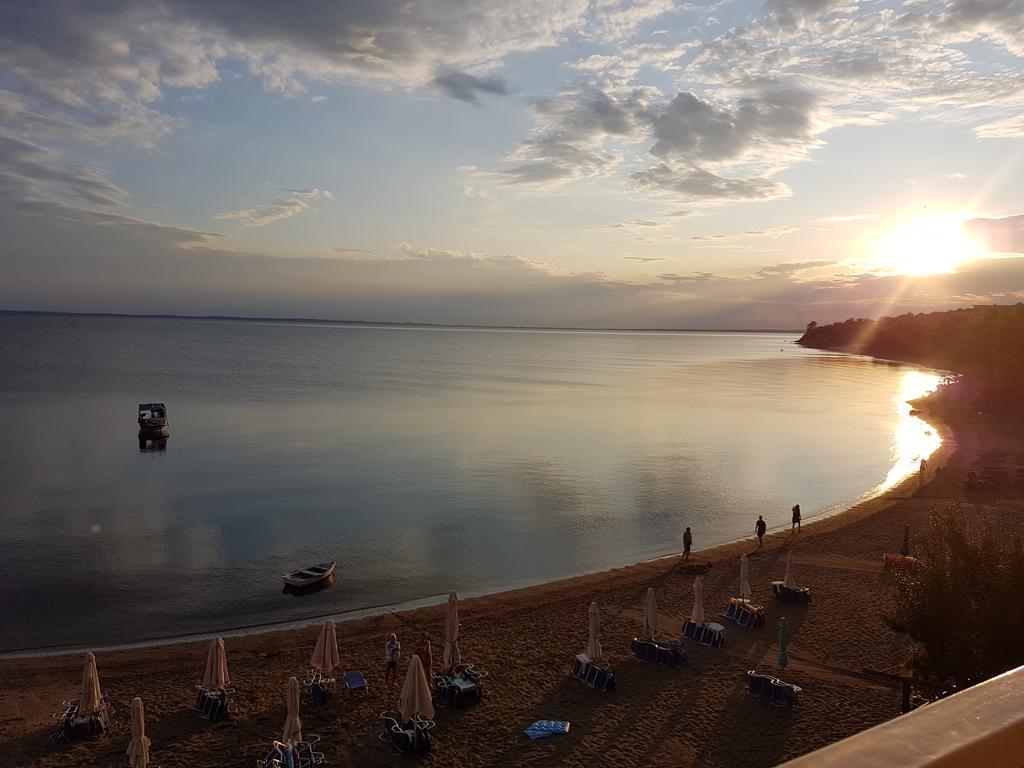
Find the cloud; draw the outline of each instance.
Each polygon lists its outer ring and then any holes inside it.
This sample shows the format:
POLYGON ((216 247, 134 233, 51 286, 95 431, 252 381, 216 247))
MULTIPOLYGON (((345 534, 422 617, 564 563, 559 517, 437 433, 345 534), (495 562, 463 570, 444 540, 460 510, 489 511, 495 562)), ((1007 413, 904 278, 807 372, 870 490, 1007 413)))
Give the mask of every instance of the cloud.
POLYGON ((834 265, 837 262, 826 260, 811 260, 807 261, 785 262, 764 266, 757 273, 758 276, 794 275, 807 270, 834 265))
POLYGON ((653 256, 640 256, 628 255, 623 257, 623 259, 636 261, 643 262, 652 262, 663 261, 667 260, 667 257, 653 256))
POLYGON ((1017 115, 1011 117, 986 123, 978 126, 974 128, 974 134, 979 138, 1016 138, 1024 136, 1024 115, 1017 115))
POLYGON ((13 204, 55 200, 68 200, 100 206, 121 206, 130 195, 107 179, 101 171, 91 167, 66 164, 55 151, 21 139, 0 135, 0 184, 6 192, 8 201, 13 204))
POLYGON ((878 214, 869 214, 848 214, 834 215, 823 218, 819 221, 831 223, 847 223, 873 220, 878 218, 878 214))
POLYGON ((789 196, 791 190, 785 185, 766 178, 731 179, 721 177, 708 171, 694 168, 677 171, 663 163, 647 170, 634 172, 631 177, 639 190, 659 194, 670 194, 682 200, 713 202, 778 199, 789 196))
POLYGON ((703 271, 666 272, 641 280, 619 280, 592 273, 574 273, 514 255, 427 248, 401 243, 383 253, 343 247, 334 258, 279 258, 222 247, 223 239, 211 234, 88 209, 53 199, 12 204, 11 190, 0 184, 0 262, 5 278, 0 284, 0 307, 35 309, 53 308, 74 311, 154 312, 409 321, 446 323, 655 328, 802 328, 811 318, 819 322, 897 311, 924 311, 962 305, 965 296, 976 302, 1017 302, 1020 297, 1006 287, 1022 285, 1024 257, 971 263, 955 274, 913 279, 843 272, 842 266, 785 260, 749 275, 729 275, 703 271), (832 275, 807 280, 806 269, 836 267, 832 275))
POLYGON ((975 219, 965 222, 965 228, 991 251, 1005 253, 1024 254, 1024 214, 992 219, 975 219))
POLYGON ((627 140, 636 136, 642 125, 637 117, 655 92, 648 88, 634 88, 620 94, 610 93, 593 84, 580 84, 566 88, 554 98, 539 99, 532 104, 535 124, 528 137, 503 159, 507 166, 495 173, 506 183, 551 186, 608 174, 618 163, 618 157, 605 148, 605 140, 611 138, 627 140))
POLYGON ((507 95, 508 91, 504 78, 496 76, 480 77, 452 69, 444 68, 433 78, 433 84, 445 93, 451 97, 475 105, 479 104, 478 95, 482 93, 496 95, 507 95))
POLYGON ((800 231, 795 227, 779 227, 748 230, 744 232, 731 234, 717 234, 692 236, 691 239, 700 241, 711 240, 731 240, 764 237, 762 238, 776 239, 800 231))
POLYGON ((819 129, 814 118, 818 98, 805 88, 796 84, 766 83, 739 99, 734 109, 718 108, 688 92, 679 92, 664 109, 653 117, 652 124, 655 141, 650 153, 663 160, 677 158, 692 164, 704 162, 746 160, 755 155, 770 159, 787 155, 787 148, 799 156, 815 145, 814 136, 819 129))
POLYGON ((301 214, 310 207, 310 201, 322 199, 331 201, 335 196, 329 191, 317 189, 306 189, 304 190, 286 190, 292 193, 289 197, 276 199, 266 206, 256 208, 222 212, 213 215, 213 219, 235 221, 251 227, 262 227, 283 219, 289 218, 301 214))

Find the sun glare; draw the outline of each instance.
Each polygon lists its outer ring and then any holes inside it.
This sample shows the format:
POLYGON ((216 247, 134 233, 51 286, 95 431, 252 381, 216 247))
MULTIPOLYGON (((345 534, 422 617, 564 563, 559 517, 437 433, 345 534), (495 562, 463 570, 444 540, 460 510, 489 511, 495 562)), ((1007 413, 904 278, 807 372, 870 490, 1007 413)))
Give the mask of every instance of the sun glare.
POLYGON ((968 235, 963 226, 964 217, 953 214, 917 214, 881 236, 874 244, 874 253, 877 269, 883 272, 914 276, 952 273, 960 266, 981 257, 981 247, 968 235))

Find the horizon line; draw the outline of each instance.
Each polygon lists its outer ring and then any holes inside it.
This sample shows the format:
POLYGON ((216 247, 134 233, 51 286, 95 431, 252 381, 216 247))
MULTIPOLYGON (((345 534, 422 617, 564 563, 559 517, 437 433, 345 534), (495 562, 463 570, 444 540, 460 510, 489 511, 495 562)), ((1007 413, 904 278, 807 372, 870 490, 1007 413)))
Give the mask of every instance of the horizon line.
POLYGON ((801 333, 806 329, 781 328, 777 329, 725 328, 635 328, 613 327, 509 325, 437 323, 413 321, 359 320, 344 320, 320 318, 226 315, 199 315, 164 313, 133 313, 11 309, 0 309, 0 316, 18 315, 151 319, 202 320, 282 323, 309 323, 360 326, 413 327, 447 329, 508 330, 590 331, 630 332, 771 333, 801 333))

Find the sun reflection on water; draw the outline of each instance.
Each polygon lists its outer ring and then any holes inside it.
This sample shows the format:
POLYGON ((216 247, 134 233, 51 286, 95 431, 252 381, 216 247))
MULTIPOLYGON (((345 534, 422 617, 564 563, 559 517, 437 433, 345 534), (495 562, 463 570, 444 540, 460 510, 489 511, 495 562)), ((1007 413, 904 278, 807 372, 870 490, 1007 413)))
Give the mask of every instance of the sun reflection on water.
POLYGON ((918 471, 922 460, 928 458, 941 444, 941 439, 930 424, 911 413, 913 409, 908 401, 923 397, 936 389, 943 379, 940 375, 911 370, 904 375, 899 392, 895 398, 898 415, 893 434, 893 446, 894 464, 877 490, 881 491, 891 488, 905 478, 918 471))

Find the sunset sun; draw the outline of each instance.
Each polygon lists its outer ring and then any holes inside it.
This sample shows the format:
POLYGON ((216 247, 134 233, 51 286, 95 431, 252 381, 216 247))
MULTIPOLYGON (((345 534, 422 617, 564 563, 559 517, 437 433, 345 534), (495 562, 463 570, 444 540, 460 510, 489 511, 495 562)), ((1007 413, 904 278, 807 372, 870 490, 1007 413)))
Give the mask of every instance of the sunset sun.
POLYGON ((957 268, 978 258, 982 254, 979 245, 968 235, 963 226, 963 217, 953 214, 936 214, 917 214, 881 235, 874 244, 874 257, 877 268, 882 271, 910 276, 922 276, 955 272, 957 268))

